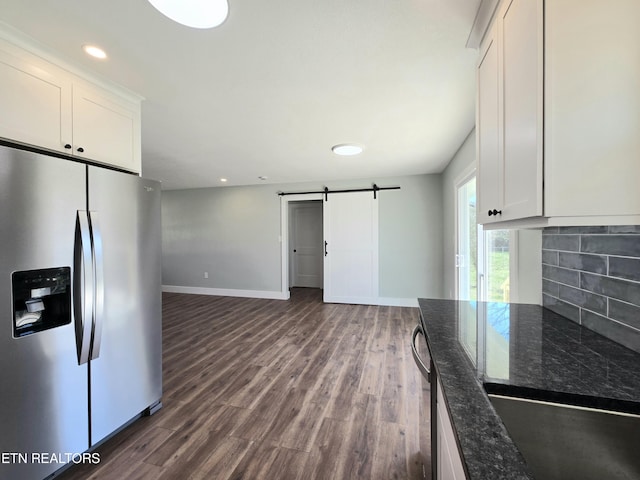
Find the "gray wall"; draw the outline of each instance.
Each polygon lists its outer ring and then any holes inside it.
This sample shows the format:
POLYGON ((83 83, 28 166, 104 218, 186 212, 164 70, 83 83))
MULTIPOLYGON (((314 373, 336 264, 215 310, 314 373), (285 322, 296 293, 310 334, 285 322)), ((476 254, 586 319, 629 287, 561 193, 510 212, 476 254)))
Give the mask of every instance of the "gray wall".
POLYGON ((640 226, 603 226, 599 227, 554 227, 544 229, 542 245, 543 305, 556 312, 640 353, 640 226))
MULTIPOLYGON (((277 191, 300 191, 323 189, 324 184, 281 184, 270 185, 163 191, 162 209, 163 221, 163 285, 276 292, 281 290, 280 201, 277 191), (209 279, 204 278, 204 271, 209 272, 209 279)), ((398 298, 415 298, 421 296, 441 297, 442 257, 442 238, 440 229, 442 222, 442 195, 439 175, 412 176, 329 182, 325 185, 331 189, 344 188, 369 188, 374 182, 379 186, 401 186, 400 190, 379 192, 379 223, 380 227, 379 248, 379 292, 381 297, 398 298)))
POLYGON ((163 284, 177 286, 274 291, 280 290, 280 201, 275 188, 268 186, 258 186, 164 191, 162 197, 163 247, 163 284), (209 279, 204 279, 204 271, 209 273, 209 279))

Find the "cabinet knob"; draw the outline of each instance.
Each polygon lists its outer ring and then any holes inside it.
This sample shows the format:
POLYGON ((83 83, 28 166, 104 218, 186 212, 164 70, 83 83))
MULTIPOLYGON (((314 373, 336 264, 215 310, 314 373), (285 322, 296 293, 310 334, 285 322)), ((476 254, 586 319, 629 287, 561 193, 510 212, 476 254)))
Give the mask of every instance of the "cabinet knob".
POLYGON ((72 148, 71 144, 68 144, 68 143, 64 145, 65 150, 66 149, 70 149, 72 148))
POLYGON ((83 153, 84 152, 84 148, 83 147, 79 147, 78 149, 77 147, 77 150, 79 153, 83 153))
POLYGON ((489 216, 494 216, 501 215, 503 211, 494 209, 493 210, 489 210, 488 213, 489 216))

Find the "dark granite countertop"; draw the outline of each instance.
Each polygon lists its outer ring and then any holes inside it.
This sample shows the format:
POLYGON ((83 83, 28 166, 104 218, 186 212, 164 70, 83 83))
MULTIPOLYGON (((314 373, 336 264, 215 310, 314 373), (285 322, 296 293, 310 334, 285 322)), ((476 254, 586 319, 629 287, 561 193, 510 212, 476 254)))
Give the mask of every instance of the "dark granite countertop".
POLYGON ((425 334, 437 375, 440 381, 470 480, 501 479, 532 479, 527 466, 491 405, 487 392, 505 395, 634 413, 640 413, 640 355, 551 311, 536 305, 456 301, 452 300, 418 299, 425 334))

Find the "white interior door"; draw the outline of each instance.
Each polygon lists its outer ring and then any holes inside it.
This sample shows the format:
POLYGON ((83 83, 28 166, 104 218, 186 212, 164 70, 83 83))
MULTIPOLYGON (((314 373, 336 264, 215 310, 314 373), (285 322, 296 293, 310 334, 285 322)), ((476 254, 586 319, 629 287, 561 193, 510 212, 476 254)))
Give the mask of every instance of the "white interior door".
POLYGON ((324 301, 337 303, 378 304, 378 201, 374 199, 372 192, 352 192, 329 195, 324 201, 323 212, 325 244, 324 265, 324 301))
POLYGON ((321 200, 290 203, 290 231, 291 235, 290 246, 290 270, 291 287, 301 287, 322 288, 323 284, 323 216, 321 200))

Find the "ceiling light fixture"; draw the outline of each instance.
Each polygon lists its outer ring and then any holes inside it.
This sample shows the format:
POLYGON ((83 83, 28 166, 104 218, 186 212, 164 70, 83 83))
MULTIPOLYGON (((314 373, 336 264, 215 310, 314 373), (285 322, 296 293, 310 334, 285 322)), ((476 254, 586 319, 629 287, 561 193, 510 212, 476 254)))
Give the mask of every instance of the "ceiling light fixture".
POLYGON ((223 23, 227 17, 229 8, 226 0, 149 0, 149 3, 161 13, 172 20, 183 25, 194 28, 203 29, 216 27, 223 23))
POLYGON ((89 45, 87 44, 82 47, 84 52, 93 57, 99 59, 105 59, 108 57, 107 56, 106 52, 102 49, 94 45, 89 45))
POLYGON ((223 183, 228 181, 228 179, 226 178, 220 178, 220 182, 224 182, 223 183))
POLYGON ((343 156, 350 156, 359 154, 363 151, 363 147, 359 145, 355 144, 340 144, 332 147, 332 150, 335 154, 343 156))

